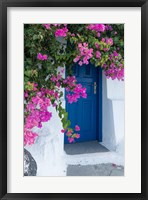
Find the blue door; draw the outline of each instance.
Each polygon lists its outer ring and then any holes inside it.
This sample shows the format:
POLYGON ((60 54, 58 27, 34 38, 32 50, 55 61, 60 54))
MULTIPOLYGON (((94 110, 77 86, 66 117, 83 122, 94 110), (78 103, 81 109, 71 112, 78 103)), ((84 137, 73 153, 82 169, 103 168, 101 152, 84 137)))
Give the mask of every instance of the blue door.
MULTIPOLYGON (((98 105, 99 107, 98 100, 98 89, 97 89, 99 81, 97 80, 99 79, 98 68, 95 67, 90 64, 88 65, 82 65, 84 66, 75 65, 73 68, 73 73, 76 77, 78 83, 81 83, 83 87, 86 87, 87 94, 87 98, 82 98, 78 99, 78 102, 70 104, 66 101, 66 109, 68 113, 69 118, 71 121, 71 127, 74 129, 75 125, 79 125, 81 130, 77 133, 80 133, 80 138, 75 140, 78 142, 81 142, 93 140, 97 140, 98 138, 98 130, 99 130, 97 125, 99 121, 98 120, 98 105)), ((68 143, 67 138, 65 135, 65 143, 68 143)))

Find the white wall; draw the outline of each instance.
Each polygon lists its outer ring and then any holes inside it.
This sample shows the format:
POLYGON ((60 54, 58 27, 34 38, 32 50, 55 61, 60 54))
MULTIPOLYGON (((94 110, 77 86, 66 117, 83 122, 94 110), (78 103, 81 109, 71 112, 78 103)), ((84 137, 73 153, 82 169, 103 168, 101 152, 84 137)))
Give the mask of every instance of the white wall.
POLYGON ((104 74, 103 77, 103 89, 102 93, 103 97, 102 101, 103 109, 102 118, 103 116, 102 123, 102 139, 102 144, 110 150, 116 151, 122 153, 124 152, 124 81, 122 81, 107 79, 104 74))
MULTIPOLYGON (((41 129, 39 128, 34 128, 33 130, 39 134, 37 135, 39 135, 34 145, 28 146, 30 145, 24 147, 30 152, 37 163, 37 176, 66 176, 66 172, 67 168, 66 164, 64 148, 64 134, 60 132, 63 128, 59 117, 54 107, 50 106, 48 109, 52 114, 51 120, 48 122, 43 123, 43 127, 41 129)), ((65 109, 65 98, 63 98, 62 101, 62 105, 65 109)), ((57 71, 61 71, 61 70, 60 66, 57 71)), ((65 74, 63 71, 63 76, 64 78, 65 74)), ((64 89, 62 89, 63 93, 65 93, 64 89)))
POLYGON ((29 145, 24 147, 30 152, 37 163, 37 176, 65 176, 66 174, 66 166, 63 147, 64 141, 64 136, 62 132, 61 134, 62 127, 61 122, 55 109, 56 108, 51 107, 50 106, 49 111, 51 111, 53 115, 50 121, 43 124, 43 126, 41 129, 37 128, 35 128, 39 136, 38 137, 34 145, 29 146, 29 145))

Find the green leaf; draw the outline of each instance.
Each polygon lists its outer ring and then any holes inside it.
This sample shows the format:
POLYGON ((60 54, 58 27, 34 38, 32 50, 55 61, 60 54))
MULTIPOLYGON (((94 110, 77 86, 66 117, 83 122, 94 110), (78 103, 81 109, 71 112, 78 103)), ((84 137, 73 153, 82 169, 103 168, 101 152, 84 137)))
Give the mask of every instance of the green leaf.
POLYGON ((24 72, 25 75, 29 77, 31 76, 32 72, 31 70, 28 70, 24 72))
POLYGON ((68 128, 71 124, 71 121, 69 119, 67 122, 68 128))
POLYGON ((114 39, 114 43, 117 44, 119 41, 119 37, 117 35, 114 39))
POLYGON ((37 40, 38 38, 37 34, 36 36, 35 34, 33 37, 33 40, 37 40))
POLYGON ((33 64, 32 63, 32 62, 31 58, 27 58, 26 60, 29 65, 33 64))

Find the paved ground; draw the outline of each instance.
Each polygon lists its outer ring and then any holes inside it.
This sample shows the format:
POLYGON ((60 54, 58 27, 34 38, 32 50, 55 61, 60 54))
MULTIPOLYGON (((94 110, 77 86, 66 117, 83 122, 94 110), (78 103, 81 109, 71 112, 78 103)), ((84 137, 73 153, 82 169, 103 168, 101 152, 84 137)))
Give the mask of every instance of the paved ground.
MULTIPOLYGON (((97 141, 89 141, 91 142, 76 143, 70 144, 66 144, 64 145, 64 149, 70 158, 75 160, 77 156, 78 157, 79 155, 79 160, 86 160, 86 156, 87 154, 88 164, 84 165, 76 163, 74 164, 69 162, 67 170, 67 176, 124 176, 124 169, 122 166, 118 166, 115 164, 110 163, 104 164, 90 164, 90 159, 94 161, 96 161, 98 157, 95 153, 109 153, 109 150, 107 149, 103 146, 97 141), (89 160, 88 158, 89 156, 89 160)), ((106 155, 103 155, 103 160, 105 159, 104 156, 106 155)), ((113 161, 108 161, 111 162, 113 161)))
POLYGON ((98 141, 89 141, 91 142, 76 143, 70 144, 66 144, 64 145, 64 149, 68 155, 84 154, 89 153, 105 152, 108 152, 109 150, 101 145, 98 141))
POLYGON ((67 176, 124 176, 124 168, 122 166, 118 166, 114 164, 108 163, 106 164, 89 165, 68 165, 67 174, 67 176))

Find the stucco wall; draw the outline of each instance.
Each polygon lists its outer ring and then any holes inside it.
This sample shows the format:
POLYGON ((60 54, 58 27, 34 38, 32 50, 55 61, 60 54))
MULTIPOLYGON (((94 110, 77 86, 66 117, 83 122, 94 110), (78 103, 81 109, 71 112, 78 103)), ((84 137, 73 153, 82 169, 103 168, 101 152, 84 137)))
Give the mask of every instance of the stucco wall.
MULTIPOLYGON (((36 161, 37 163, 37 176, 66 176, 66 170, 67 168, 65 159, 64 144, 64 134, 60 132, 63 128, 59 117, 54 107, 51 106, 47 109, 52 113, 52 117, 49 122, 43 123, 43 127, 41 129, 39 128, 34 128, 35 132, 39 133, 38 134, 38 137, 34 145, 29 146, 25 146, 25 147, 32 155, 36 161)), ((63 98, 62 101, 62 105, 65 109, 65 98, 63 98)), ((59 67, 57 72, 61 71, 61 68, 59 67)), ((65 77, 65 73, 63 72, 62 74, 64 78, 65 77)), ((65 93, 64 89, 62 89, 63 93, 65 93)))
POLYGON ((107 79, 104 74, 102 80, 103 81, 102 102, 103 109, 102 118, 103 116, 102 123, 102 133, 103 137, 102 144, 110 150, 116 151, 122 153, 124 152, 124 81, 122 81, 107 79))
POLYGON ((62 127, 60 120, 57 113, 54 108, 50 107, 48 111, 51 111, 53 115, 50 121, 46 123, 44 123, 42 128, 41 129, 37 128, 35 128, 39 136, 36 141, 34 145, 24 147, 32 154, 37 163, 37 176, 65 176, 66 174, 66 166, 63 147, 64 143, 64 135, 61 133, 62 127))

